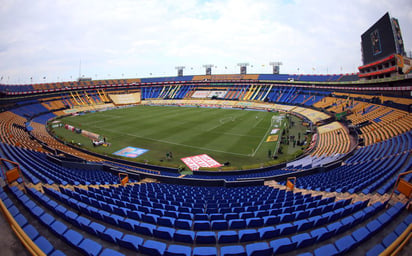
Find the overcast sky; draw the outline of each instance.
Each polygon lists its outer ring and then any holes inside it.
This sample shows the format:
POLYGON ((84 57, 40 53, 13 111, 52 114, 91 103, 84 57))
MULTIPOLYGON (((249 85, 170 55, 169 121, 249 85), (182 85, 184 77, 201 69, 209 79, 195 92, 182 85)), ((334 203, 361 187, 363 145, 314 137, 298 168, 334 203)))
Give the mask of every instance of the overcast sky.
POLYGON ((295 0, 197 0, 123 0, 97 1, 81 0, 76 1, 62 0, 0 0, 0 69, 1 83, 20 83, 62 81, 76 80, 79 76, 79 67, 81 62, 81 74, 94 79, 175 76, 175 66, 185 66, 184 75, 204 74, 203 64, 214 64, 212 74, 227 74, 240 73, 236 63, 249 62, 248 73, 271 73, 270 61, 282 61, 281 73, 355 73, 361 62, 360 35, 388 11, 392 17, 398 18, 407 52, 412 50, 412 4, 410 0, 295 0))

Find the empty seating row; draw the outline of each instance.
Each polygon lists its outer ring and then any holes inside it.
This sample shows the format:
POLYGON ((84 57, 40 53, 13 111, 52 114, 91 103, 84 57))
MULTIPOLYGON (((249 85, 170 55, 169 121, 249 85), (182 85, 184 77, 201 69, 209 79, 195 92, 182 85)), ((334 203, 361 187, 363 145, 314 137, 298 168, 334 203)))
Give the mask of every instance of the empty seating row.
POLYGON ((362 162, 375 159, 379 159, 385 157, 403 152, 410 150, 412 150, 412 131, 407 132, 395 137, 384 141, 360 148, 354 154, 354 155, 345 161, 347 164, 356 163, 362 162))
POLYGON ((40 180, 44 183, 51 184, 56 183, 65 185, 70 184, 76 185, 81 184, 87 185, 88 184, 116 184, 120 182, 116 175, 100 170, 86 170, 67 168, 58 165, 48 160, 45 154, 43 153, 8 145, 9 144, 0 143, 0 147, 8 159, 12 160, 20 164, 20 167, 25 175, 27 175, 32 183, 37 184, 40 180))
POLYGON ((394 231, 393 231, 384 238, 381 243, 376 244, 375 246, 368 251, 366 255, 369 256, 373 256, 378 255, 382 252, 394 242, 407 228, 411 223, 412 225, 412 214, 409 214, 395 229, 394 231))
POLYGON ((375 234, 381 230, 397 216, 403 209, 405 205, 399 202, 398 202, 375 219, 370 221, 365 225, 357 229, 350 234, 339 239, 335 243, 331 243, 323 246, 315 250, 315 255, 341 255, 347 253, 356 247, 363 242, 369 239, 375 234))
MULTIPOLYGON (((265 251, 270 255, 277 253, 286 252, 302 248, 324 241, 349 229, 357 224, 369 219, 384 208, 384 204, 378 203, 364 209, 330 224, 325 227, 317 227, 311 222, 302 221, 291 224, 280 226, 273 226, 262 228, 258 230, 220 231, 217 234, 213 232, 203 231, 195 232, 187 230, 182 230, 164 227, 159 227, 147 225, 135 226, 136 230, 132 230, 141 235, 146 236, 151 236, 157 239, 200 245, 204 244, 227 243, 246 243, 243 245, 230 245, 237 247, 222 246, 223 253, 228 253, 232 250, 243 252, 249 250, 250 254, 254 251, 265 251), (270 241, 257 243, 262 237, 263 240, 274 239, 270 241), (291 238, 283 237, 289 234, 293 235, 291 238), (312 228, 316 228, 309 232, 303 232, 312 228)), ((28 189, 30 193, 44 203, 50 209, 59 214, 75 225, 100 238, 123 247, 133 249, 142 253, 152 255, 172 255, 167 253, 168 250, 174 251, 183 251, 188 253, 184 255, 193 255, 202 251, 199 246, 191 247, 188 246, 174 247, 179 244, 170 244, 169 246, 165 243, 149 239, 145 239, 135 235, 129 235, 117 230, 90 220, 87 217, 81 216, 55 203, 39 192, 33 189, 28 189)), ((56 230, 62 230, 61 222, 55 221, 51 221, 50 226, 54 226, 56 230)), ((71 231, 69 234, 74 237, 75 241, 78 236, 76 231, 71 231)), ((51 216, 47 215, 43 218, 45 222, 53 220, 51 216)), ((29 204, 26 196, 19 193, 23 200, 29 204)), ((210 247, 206 247, 208 251, 215 251, 210 247)), ((130 226, 125 226, 125 230, 130 229, 130 226)), ((119 227, 124 227, 121 225, 115 225, 119 227)), ((68 232, 64 231, 63 236, 68 232)))
POLYGON ((372 160, 358 164, 346 165, 341 166, 328 171, 313 174, 297 178, 296 186, 302 188, 318 190, 355 193, 368 188, 368 191, 364 190, 367 194, 375 190, 378 186, 367 188, 373 183, 380 185, 379 179, 384 176, 388 178, 398 172, 405 163, 409 155, 408 153, 403 153, 397 155, 391 156, 374 161, 372 160))
POLYGON ((48 239, 40 234, 37 229, 32 226, 28 221, 24 214, 21 213, 1 187, 0 188, 0 197, 6 207, 11 215, 23 230, 34 243, 47 255, 59 256, 60 255, 65 255, 61 250, 55 249, 48 239))

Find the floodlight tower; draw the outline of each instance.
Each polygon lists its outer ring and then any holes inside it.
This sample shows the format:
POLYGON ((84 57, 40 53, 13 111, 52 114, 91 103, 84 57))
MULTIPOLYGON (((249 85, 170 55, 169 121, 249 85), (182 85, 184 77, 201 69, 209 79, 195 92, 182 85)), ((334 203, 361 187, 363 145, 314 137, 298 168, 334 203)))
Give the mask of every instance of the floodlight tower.
POLYGON ((269 63, 272 67, 273 65, 273 74, 278 74, 280 73, 280 69, 279 66, 282 65, 283 65, 283 63, 279 61, 275 62, 271 62, 269 63))
POLYGON ((214 65, 212 64, 206 64, 202 66, 205 68, 205 73, 206 75, 210 75, 212 74, 211 70, 212 72, 212 68, 214 65))
POLYGON ((185 66, 176 66, 175 68, 177 71, 177 76, 179 77, 183 76, 183 69, 185 69, 185 66))
POLYGON ((240 74, 242 75, 246 75, 247 73, 247 66, 249 66, 249 63, 239 63, 237 64, 240 68, 240 74))

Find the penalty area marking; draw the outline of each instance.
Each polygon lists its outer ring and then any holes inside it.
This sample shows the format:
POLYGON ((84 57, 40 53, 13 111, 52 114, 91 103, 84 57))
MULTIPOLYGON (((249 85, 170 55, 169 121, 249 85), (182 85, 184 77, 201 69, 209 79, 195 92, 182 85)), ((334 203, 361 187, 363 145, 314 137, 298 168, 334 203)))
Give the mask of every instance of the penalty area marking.
POLYGON ((215 129, 220 126, 229 122, 234 122, 236 119, 236 117, 230 115, 230 116, 225 117, 221 118, 217 124, 213 126, 208 129, 205 130, 208 132, 209 132, 215 129))
POLYGON ((226 116, 228 117, 221 118, 219 121, 220 124, 224 124, 228 122, 232 121, 232 122, 236 120, 236 117, 232 116, 226 116))

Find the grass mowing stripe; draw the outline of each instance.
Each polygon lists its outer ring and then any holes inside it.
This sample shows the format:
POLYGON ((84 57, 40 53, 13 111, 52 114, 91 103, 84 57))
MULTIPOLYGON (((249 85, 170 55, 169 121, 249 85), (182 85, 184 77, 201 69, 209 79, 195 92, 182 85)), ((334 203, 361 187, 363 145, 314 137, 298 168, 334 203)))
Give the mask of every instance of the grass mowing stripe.
POLYGON ((263 143, 262 136, 267 136, 267 129, 270 124, 272 116, 277 114, 260 111, 252 111, 236 109, 225 109, 190 107, 164 106, 137 106, 87 114, 61 119, 65 123, 72 124, 76 127, 103 135, 111 142, 111 147, 99 147, 93 148, 89 139, 68 131, 61 134, 69 139, 80 143, 90 150, 109 155, 118 150, 128 146, 133 146, 148 149, 150 151, 134 160, 139 161, 147 160, 151 163, 164 163, 176 166, 183 164, 179 158, 200 154, 208 154, 219 162, 230 161, 234 167, 255 164, 270 161, 268 157, 268 151, 274 148, 273 142, 263 143), (166 160, 165 152, 173 151, 174 160, 166 160))
MULTIPOLYGON (((190 145, 173 142, 169 141, 156 139, 147 137, 139 136, 134 134, 130 134, 126 133, 127 134, 121 133, 117 133, 119 134, 121 134, 122 135, 117 137, 119 137, 126 136, 124 135, 140 138, 145 140, 149 140, 169 144, 187 147, 206 150, 211 151, 228 154, 235 155, 243 156, 247 156, 247 155, 224 151, 213 149, 212 149, 205 147, 192 146, 190 145)), ((111 131, 112 133, 116 133, 116 132, 111 131)))

